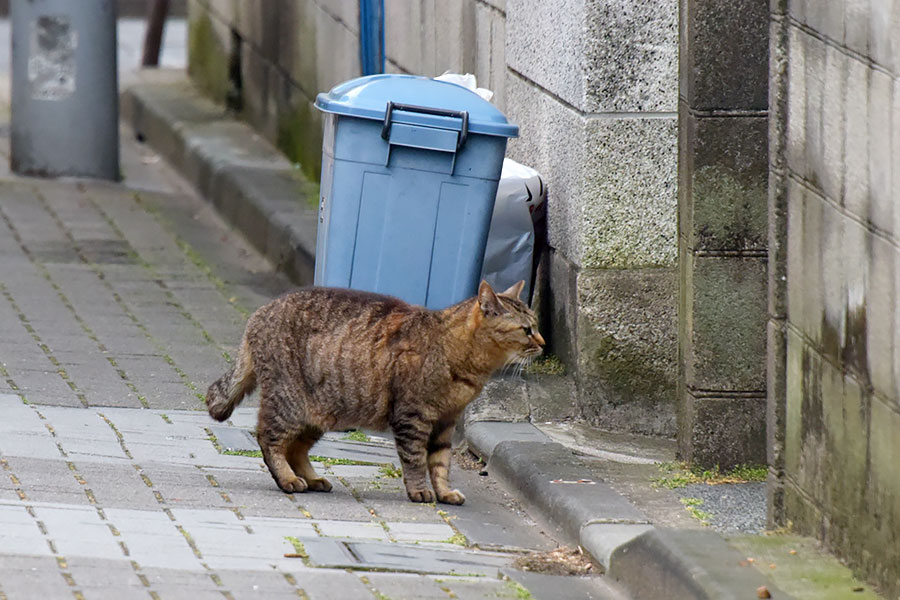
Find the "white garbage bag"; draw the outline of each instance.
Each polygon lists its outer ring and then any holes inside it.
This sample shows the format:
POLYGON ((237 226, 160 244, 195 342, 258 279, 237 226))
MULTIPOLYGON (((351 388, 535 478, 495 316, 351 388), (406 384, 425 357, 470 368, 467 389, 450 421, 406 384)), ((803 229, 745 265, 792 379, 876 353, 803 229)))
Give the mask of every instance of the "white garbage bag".
POLYGON ((546 196, 546 189, 538 171, 510 159, 504 160, 486 246, 481 278, 488 281, 494 289, 504 290, 521 280, 525 280, 523 299, 527 301, 531 294, 533 257, 535 244, 534 222, 541 216, 546 196))

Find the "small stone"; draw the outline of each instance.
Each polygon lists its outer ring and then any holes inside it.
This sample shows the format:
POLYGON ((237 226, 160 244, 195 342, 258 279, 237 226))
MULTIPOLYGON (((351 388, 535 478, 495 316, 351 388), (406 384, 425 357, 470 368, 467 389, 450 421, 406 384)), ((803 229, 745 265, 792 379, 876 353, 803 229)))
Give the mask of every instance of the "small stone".
POLYGON ((771 598, 771 594, 766 586, 761 586, 756 590, 757 594, 757 597, 761 599, 766 599, 771 598))

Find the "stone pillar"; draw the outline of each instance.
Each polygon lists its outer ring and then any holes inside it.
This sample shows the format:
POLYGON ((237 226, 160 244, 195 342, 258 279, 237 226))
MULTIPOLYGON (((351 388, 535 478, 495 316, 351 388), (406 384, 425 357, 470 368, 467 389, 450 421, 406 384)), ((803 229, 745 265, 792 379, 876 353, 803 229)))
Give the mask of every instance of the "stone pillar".
POLYGON ((679 321, 678 434, 682 459, 702 466, 718 465, 725 468, 741 463, 766 461, 766 344, 767 290, 768 0, 680 0, 679 183, 679 321))
POLYGON ((548 254, 541 265, 550 283, 539 284, 538 298, 552 352, 561 358, 576 379, 578 416, 607 429, 672 436, 675 432, 677 206, 676 197, 677 117, 677 0, 642 2, 635 0, 506 0, 506 113, 520 127, 521 137, 510 142, 509 156, 539 170, 548 184, 548 254))

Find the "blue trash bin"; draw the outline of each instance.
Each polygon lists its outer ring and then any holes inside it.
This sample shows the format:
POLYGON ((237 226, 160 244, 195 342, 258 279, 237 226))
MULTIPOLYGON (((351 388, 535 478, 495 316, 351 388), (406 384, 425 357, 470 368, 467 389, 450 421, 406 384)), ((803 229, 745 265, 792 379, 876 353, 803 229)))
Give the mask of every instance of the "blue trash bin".
POLYGON ((518 126, 509 123, 501 112, 473 92, 456 84, 410 75, 376 75, 350 80, 317 97, 316 106, 326 114, 316 255, 315 284, 351 288, 392 295, 429 308, 444 308, 476 293, 507 139, 518 135, 518 126))

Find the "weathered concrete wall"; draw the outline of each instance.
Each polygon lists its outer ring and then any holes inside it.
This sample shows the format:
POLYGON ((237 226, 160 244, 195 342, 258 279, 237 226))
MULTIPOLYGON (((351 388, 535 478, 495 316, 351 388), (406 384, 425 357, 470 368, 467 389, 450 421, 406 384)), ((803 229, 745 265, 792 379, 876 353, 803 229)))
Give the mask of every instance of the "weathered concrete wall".
POLYGON ((772 130, 773 157, 770 167, 770 222, 772 273, 770 289, 770 425, 772 441, 772 520, 817 536, 850 563, 881 584, 888 598, 900 595, 900 481, 896 466, 900 457, 900 277, 900 131, 900 6, 896 2, 835 0, 823 3, 810 1, 772 3, 772 91, 774 114, 772 130))
POLYGON ((680 38, 679 161, 679 447, 682 458, 698 465, 728 468, 741 463, 763 464, 766 459, 766 348, 768 99, 768 3, 764 0, 735 0, 725 3, 708 0, 681 0, 680 38))
MULTIPOLYGON (((538 169, 549 183, 549 249, 543 261, 537 301, 546 317, 545 333, 577 382, 579 414, 599 426, 672 436, 675 432, 676 323, 677 1, 591 0, 386 0, 386 70, 435 76, 448 70, 475 73, 480 85, 495 91, 494 103, 521 127, 521 138, 510 143, 509 156, 538 169)), ((190 71, 195 80, 220 101, 242 99, 242 114, 315 178, 320 167, 321 119, 311 104, 316 94, 358 74, 358 0, 190 0, 190 71)))
POLYGON ((676 332, 675 309, 676 285, 677 1, 671 0, 649 3, 630 0, 545 2, 541 0, 507 0, 506 89, 507 112, 522 128, 522 137, 510 143, 509 155, 538 169, 550 181, 549 254, 544 264, 550 292, 543 297, 553 348, 575 373, 582 415, 597 426, 674 436, 676 332))

